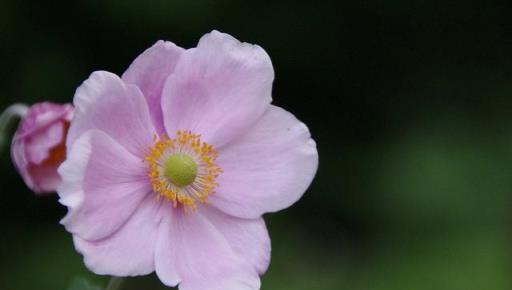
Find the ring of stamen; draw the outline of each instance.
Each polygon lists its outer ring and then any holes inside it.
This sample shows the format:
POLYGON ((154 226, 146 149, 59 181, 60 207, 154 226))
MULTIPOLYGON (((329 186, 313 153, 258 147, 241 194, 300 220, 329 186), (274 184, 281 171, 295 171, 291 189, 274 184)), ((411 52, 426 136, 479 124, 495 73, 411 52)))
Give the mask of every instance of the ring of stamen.
POLYGON ((148 173, 153 191, 158 194, 158 197, 163 197, 172 202, 175 208, 180 204, 184 206, 185 210, 192 209, 196 209, 196 201, 203 203, 207 203, 207 199, 209 195, 214 193, 214 189, 218 186, 216 179, 222 172, 221 168, 214 163, 218 154, 212 146, 200 140, 200 135, 193 134, 189 131, 177 131, 176 138, 168 138, 165 134, 159 137, 155 136, 154 144, 148 151, 145 158, 149 166, 148 173))

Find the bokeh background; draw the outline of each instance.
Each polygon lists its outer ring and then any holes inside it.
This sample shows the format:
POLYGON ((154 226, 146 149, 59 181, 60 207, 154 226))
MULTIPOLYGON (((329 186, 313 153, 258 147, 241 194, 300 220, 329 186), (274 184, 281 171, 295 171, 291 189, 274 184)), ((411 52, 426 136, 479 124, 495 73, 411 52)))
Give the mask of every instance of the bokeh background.
MULTIPOLYGON (((511 229, 512 207, 512 3, 504 0, 470 1, 379 0, 371 1, 243 1, 213 0, 35 1, 1 0, 0 8, 0 109, 14 102, 34 103, 44 100, 70 102, 76 88, 94 70, 106 70, 121 74, 136 56, 159 39, 170 40, 183 47, 194 47, 201 35, 216 28, 242 40, 262 45, 272 58, 276 73, 273 95, 274 103, 291 111, 308 125, 318 145, 320 165, 316 179, 301 201, 286 211, 266 216, 273 246, 272 263, 263 280, 263 290, 401 290, 512 289, 512 242, 511 229)), ((70 235, 57 222, 66 213, 55 196, 35 197, 24 185, 12 166, 6 147, 0 155, 0 289, 66 289, 74 283, 78 290, 82 284, 104 286, 108 278, 93 275, 84 268, 81 257, 74 251, 70 235)), ((153 275, 130 280, 123 289, 166 289, 153 275)))

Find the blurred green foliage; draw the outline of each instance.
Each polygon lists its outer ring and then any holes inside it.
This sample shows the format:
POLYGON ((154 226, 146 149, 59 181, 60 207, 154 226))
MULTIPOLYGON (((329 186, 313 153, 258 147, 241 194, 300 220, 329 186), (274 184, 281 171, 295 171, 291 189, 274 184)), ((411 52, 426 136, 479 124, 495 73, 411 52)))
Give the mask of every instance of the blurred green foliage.
MULTIPOLYGON (((293 112, 310 127, 320 152, 320 168, 316 179, 301 201, 288 210, 266 216, 273 244, 272 263, 263 280, 263 289, 431 290, 512 289, 510 232, 512 177, 512 25, 510 1, 491 0, 478 3, 463 1, 236 1, 230 0, 158 1, 25 1, 3 0, 0 11, 0 65, 1 109, 14 102, 32 103, 44 100, 70 102, 75 89, 92 71, 102 69, 120 74, 138 54, 158 39, 167 39, 185 47, 193 47, 201 35, 213 29, 227 32, 242 40, 259 44, 270 53, 275 69, 274 102, 293 112)), ((66 213, 55 196, 35 197, 25 187, 11 165, 8 153, 4 151, 0 157, 0 227, 0 289, 66 289, 80 284, 105 285, 108 278, 93 275, 85 269, 69 235, 57 222, 66 213)), ((123 289, 165 289, 154 275, 131 279, 123 289)))

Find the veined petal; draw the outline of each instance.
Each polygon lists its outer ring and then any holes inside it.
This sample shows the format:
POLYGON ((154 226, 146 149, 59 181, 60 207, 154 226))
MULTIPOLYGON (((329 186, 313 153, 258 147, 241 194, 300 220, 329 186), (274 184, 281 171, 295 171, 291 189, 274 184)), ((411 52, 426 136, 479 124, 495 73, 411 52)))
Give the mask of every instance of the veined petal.
POLYGON ((261 217, 253 219, 242 219, 231 216, 213 207, 207 205, 200 208, 203 214, 225 238, 235 253, 246 263, 250 265, 261 275, 266 271, 269 265, 271 248, 270 240, 266 226, 264 221, 261 217))
POLYGON ((217 179, 219 184, 215 194, 211 195, 209 199, 212 204, 225 212, 238 217, 247 218, 253 218, 258 217, 267 212, 274 212, 290 206, 300 198, 312 181, 318 166, 318 156, 315 142, 311 139, 308 128, 290 113, 276 106, 271 106, 265 114, 247 134, 226 146, 220 151, 217 161, 219 165, 224 171, 217 179))
POLYGON ((157 275, 166 285, 175 286, 178 282, 180 290, 259 290, 260 282, 256 268, 266 267, 265 252, 268 250, 265 235, 257 221, 237 219, 228 216, 212 208, 208 210, 202 207, 189 215, 181 211, 175 211, 163 221, 155 254, 157 275), (250 245, 259 248, 246 254, 240 254, 242 240, 250 245), (254 253, 260 251, 261 256, 254 253), (231 228, 237 222, 241 223, 231 228), (256 259, 250 262, 249 259, 256 259), (249 241, 250 237, 254 241, 249 241))
POLYGON ((201 38, 197 47, 184 52, 179 60, 174 72, 167 80, 162 95, 162 104, 164 123, 169 136, 173 136, 177 130, 189 130, 201 135, 202 140, 218 148, 244 133, 265 111, 271 101, 271 91, 274 74, 270 58, 260 46, 240 42, 231 36, 214 30, 201 38))
POLYGON ((95 129, 105 132, 135 156, 144 156, 144 152, 152 142, 156 131, 155 130, 150 117, 147 103, 138 87, 134 85, 126 84, 117 76, 111 73, 103 71, 98 71, 93 73, 77 90, 74 97, 75 113, 68 135, 67 142, 67 147, 70 148, 75 140, 88 130, 95 129))
POLYGON ((97 274, 105 275, 124 276, 131 276, 148 274, 154 271, 154 250, 158 233, 159 221, 156 217, 161 203, 156 200, 153 196, 148 195, 125 224, 113 234, 103 239, 92 241, 85 240, 77 235, 72 236, 78 252, 84 255, 84 261, 88 269, 97 274))
POLYGON ((216 276, 207 277, 203 277, 195 279, 188 279, 180 283, 179 290, 260 290, 261 282, 257 274, 249 270, 240 267, 230 272, 226 272, 225 274, 220 274, 216 276))
POLYGON ((95 240, 105 238, 120 228, 128 219, 151 189, 147 180, 145 169, 141 160, 130 153, 110 137, 101 131, 91 130, 81 136, 73 145, 67 159, 58 169, 63 181, 58 190, 61 203, 69 207, 67 216, 61 222, 69 232, 88 240, 95 240))
POLYGON ((156 129, 160 135, 165 132, 163 124, 161 102, 161 95, 164 84, 168 76, 172 74, 177 63, 184 49, 175 45, 171 42, 160 40, 137 57, 121 77, 127 83, 134 84, 138 86, 144 95, 148 103, 151 116, 156 129))

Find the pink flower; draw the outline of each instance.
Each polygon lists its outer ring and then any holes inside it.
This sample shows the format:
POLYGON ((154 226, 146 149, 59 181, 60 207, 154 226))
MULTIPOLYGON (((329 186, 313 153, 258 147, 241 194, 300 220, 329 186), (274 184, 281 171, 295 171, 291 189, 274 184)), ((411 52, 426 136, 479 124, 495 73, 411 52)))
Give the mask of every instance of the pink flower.
POLYGON ((310 184, 317 169, 318 157, 316 147, 306 126, 285 110, 270 104, 274 74, 270 58, 261 47, 240 42, 229 35, 214 31, 201 38, 197 47, 185 50, 169 42, 159 41, 136 59, 121 78, 107 72, 94 72, 77 90, 74 100, 76 111, 67 140, 71 152, 59 170, 64 180, 59 191, 60 201, 70 209, 62 223, 73 236, 76 249, 83 255, 86 266, 95 273, 122 276, 144 275, 155 271, 162 282, 170 286, 180 285, 180 290, 231 290, 260 289, 259 276, 267 270, 270 258, 270 242, 262 214, 286 208, 298 200, 310 184))
POLYGON ((70 121, 73 113, 73 107, 69 104, 60 105, 48 102, 44 102, 33 105, 25 116, 21 121, 13 139, 11 149, 11 153, 12 159, 21 176, 28 187, 37 193, 48 193, 56 191, 61 179, 57 171, 57 169, 64 160, 66 155, 65 140, 70 121))

